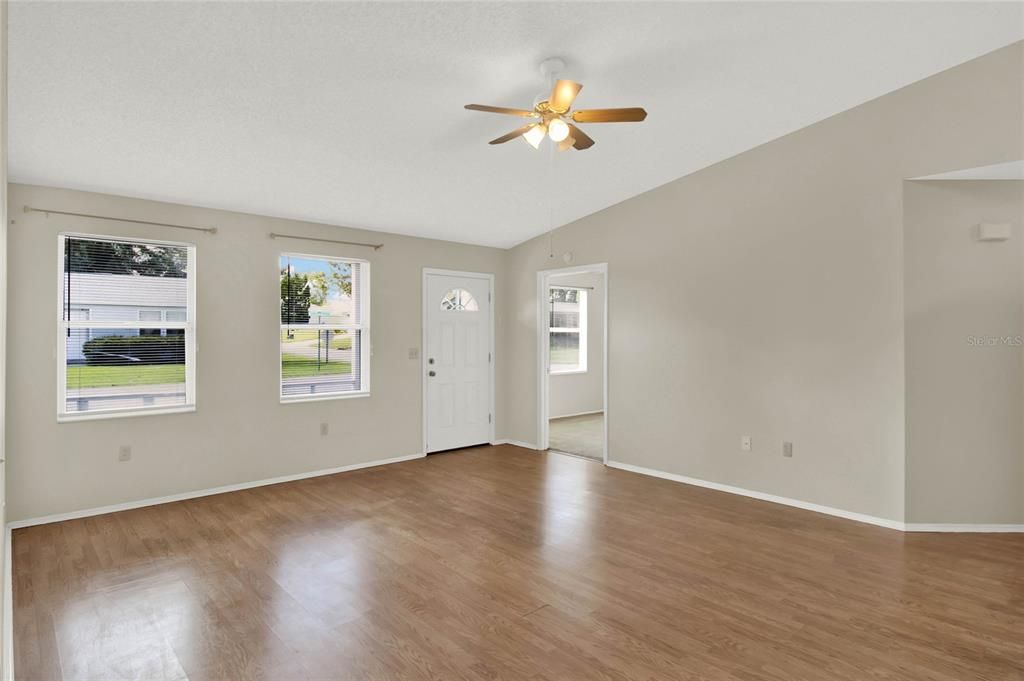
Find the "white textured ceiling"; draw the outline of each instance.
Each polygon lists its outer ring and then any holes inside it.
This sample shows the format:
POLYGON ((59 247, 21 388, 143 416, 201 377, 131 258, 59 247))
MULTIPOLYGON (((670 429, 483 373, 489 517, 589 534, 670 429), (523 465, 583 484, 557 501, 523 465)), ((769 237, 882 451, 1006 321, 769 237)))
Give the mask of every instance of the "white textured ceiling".
POLYGON ((568 222, 969 59, 1024 38, 1021 4, 884 3, 598 3, 378 3, 13 3, 9 9, 10 175, 13 181, 61 186, 488 245, 509 246, 568 222), (586 84, 577 102, 581 108, 644 105, 650 113, 644 124, 586 125, 597 146, 556 155, 551 178, 550 158, 518 140, 496 148, 485 142, 519 125, 519 119, 465 111, 466 102, 528 107, 544 86, 536 65, 552 54, 567 60, 566 76, 586 84))

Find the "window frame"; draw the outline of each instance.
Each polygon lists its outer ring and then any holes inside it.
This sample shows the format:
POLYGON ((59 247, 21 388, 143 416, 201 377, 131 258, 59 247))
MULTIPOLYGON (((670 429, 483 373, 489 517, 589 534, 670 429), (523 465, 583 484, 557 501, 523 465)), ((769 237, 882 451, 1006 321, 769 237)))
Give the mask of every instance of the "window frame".
POLYGON ((323 329, 325 325, 301 324, 281 324, 281 308, 279 296, 276 307, 276 317, 278 321, 278 395, 280 404, 292 404, 371 397, 371 321, 370 310, 371 264, 369 260, 339 255, 314 254, 289 251, 282 251, 277 254, 276 260, 278 273, 282 257, 288 257, 359 264, 359 294, 357 316, 359 323, 330 325, 329 329, 360 330, 359 354, 360 382, 359 390, 343 392, 302 395, 284 395, 283 390, 283 351, 280 340, 282 331, 288 328, 316 328, 323 329))
MULTIPOLYGON (((57 236, 57 335, 56 340, 57 376, 57 423, 110 419, 114 418, 195 412, 197 407, 196 372, 196 357, 198 352, 196 315, 196 271, 197 249, 195 243, 69 231, 60 231, 57 236), (181 405, 101 409, 83 412, 67 412, 67 353, 66 338, 68 329, 81 328, 90 329, 89 338, 97 320, 72 321, 64 319, 66 286, 65 269, 66 241, 70 238, 185 248, 187 253, 186 272, 186 318, 184 322, 171 322, 171 328, 182 328, 185 333, 185 403, 181 405)), ((146 322, 139 320, 134 322, 118 321, 102 321, 102 328, 142 329, 147 328, 167 328, 168 321, 146 322)))
POLYGON ((588 373, 588 321, 589 291, 583 287, 549 284, 548 290, 549 302, 548 327, 548 338, 549 356, 548 367, 549 375, 561 375, 584 374, 588 373), (555 288, 577 290, 579 299, 578 327, 550 327, 551 315, 550 300, 551 290, 555 288), (579 360, 575 369, 567 369, 557 370, 553 368, 550 358, 551 337, 553 333, 577 333, 579 337, 579 360))

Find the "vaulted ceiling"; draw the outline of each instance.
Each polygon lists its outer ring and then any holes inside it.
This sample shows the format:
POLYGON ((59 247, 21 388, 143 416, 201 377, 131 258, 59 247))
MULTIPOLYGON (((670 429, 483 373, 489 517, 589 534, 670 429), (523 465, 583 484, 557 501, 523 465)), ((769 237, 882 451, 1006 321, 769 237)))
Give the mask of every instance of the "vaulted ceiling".
POLYGON ((13 181, 67 187, 502 247, 514 244, 930 75, 1023 38, 1022 6, 1017 3, 537 3, 18 3, 9 5, 10 176, 13 181), (569 64, 563 76, 585 83, 577 103, 582 108, 643 105, 650 112, 646 123, 587 126, 598 145, 587 151, 551 155, 517 140, 494 148, 485 142, 520 125, 519 119, 465 111, 462 105, 474 102, 527 108, 545 87, 536 66, 547 56, 560 56, 569 64))

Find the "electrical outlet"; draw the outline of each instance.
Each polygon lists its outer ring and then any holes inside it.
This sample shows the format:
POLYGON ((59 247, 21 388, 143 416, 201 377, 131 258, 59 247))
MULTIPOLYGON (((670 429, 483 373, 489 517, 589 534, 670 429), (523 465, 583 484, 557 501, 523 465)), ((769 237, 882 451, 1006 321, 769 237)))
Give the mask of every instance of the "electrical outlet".
POLYGON ((131 446, 127 445, 123 445, 119 448, 118 455, 118 462, 127 462, 131 460, 132 456, 132 451, 131 446))
POLYGON ((751 436, 741 436, 741 450, 745 452, 752 451, 752 440, 751 436))
POLYGON ((329 431, 329 427, 327 422, 322 422, 320 425, 320 435, 323 436, 327 436, 329 431))
POLYGON ((418 348, 409 348, 408 353, 408 359, 413 360, 419 359, 420 353, 418 348))
POLYGON ((792 442, 783 442, 783 456, 789 458, 793 458, 793 446, 792 442))

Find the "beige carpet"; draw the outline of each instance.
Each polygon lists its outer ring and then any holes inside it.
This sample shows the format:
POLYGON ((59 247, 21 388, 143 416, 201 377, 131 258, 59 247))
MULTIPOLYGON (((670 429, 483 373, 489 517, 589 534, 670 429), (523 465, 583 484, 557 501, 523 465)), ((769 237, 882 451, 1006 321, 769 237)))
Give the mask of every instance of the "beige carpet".
POLYGON ((579 455, 598 460, 603 460, 604 413, 549 419, 549 449, 579 455))

